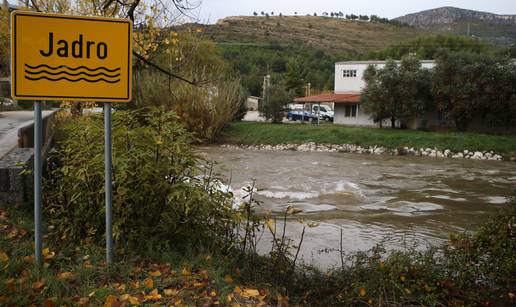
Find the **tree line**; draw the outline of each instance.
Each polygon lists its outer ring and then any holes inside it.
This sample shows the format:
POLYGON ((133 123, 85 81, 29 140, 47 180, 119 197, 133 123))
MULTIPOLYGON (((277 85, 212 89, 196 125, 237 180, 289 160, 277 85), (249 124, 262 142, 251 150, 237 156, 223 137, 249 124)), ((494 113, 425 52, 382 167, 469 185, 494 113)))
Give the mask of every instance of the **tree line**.
POLYGON ((516 64, 506 57, 459 51, 440 50, 436 57, 436 66, 432 69, 423 68, 420 61, 412 56, 405 56, 399 64, 393 60, 388 60, 384 68, 377 68, 371 64, 364 73, 365 89, 362 94, 361 102, 365 110, 372 114, 372 118, 376 121, 390 120, 393 128, 396 121, 404 123, 423 115, 427 111, 438 111, 447 119, 453 122, 458 131, 467 131, 473 121, 480 121, 482 129, 499 128, 516 128, 516 64))
MULTIPOLYGON (((352 13, 350 14, 345 14, 341 11, 337 12, 329 11, 331 12, 325 11, 320 14, 316 12, 312 14, 306 14, 306 16, 312 16, 316 17, 319 16, 323 17, 340 18, 344 18, 348 20, 371 21, 369 22, 379 23, 390 24, 398 26, 409 26, 409 25, 396 20, 392 20, 387 18, 376 15, 360 15, 362 14, 357 15, 352 13)), ((259 13, 255 11, 252 16, 259 16, 259 15, 267 17, 276 16, 282 17, 285 15, 282 13, 268 12, 262 11, 259 13)), ((298 12, 294 12, 294 16, 298 16, 298 12)))

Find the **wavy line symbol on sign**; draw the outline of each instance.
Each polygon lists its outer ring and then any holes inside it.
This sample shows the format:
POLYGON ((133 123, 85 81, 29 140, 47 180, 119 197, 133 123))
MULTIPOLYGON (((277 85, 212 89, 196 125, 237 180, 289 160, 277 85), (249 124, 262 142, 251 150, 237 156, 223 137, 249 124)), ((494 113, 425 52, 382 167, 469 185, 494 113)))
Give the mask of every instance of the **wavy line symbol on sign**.
POLYGON ((83 81, 91 83, 103 82, 110 83, 116 83, 120 82, 120 68, 111 69, 104 67, 89 68, 85 66, 71 67, 65 65, 54 67, 44 64, 33 66, 25 64, 25 78, 29 80, 36 81, 44 79, 44 80, 55 81, 65 80, 71 82, 76 82, 83 81))

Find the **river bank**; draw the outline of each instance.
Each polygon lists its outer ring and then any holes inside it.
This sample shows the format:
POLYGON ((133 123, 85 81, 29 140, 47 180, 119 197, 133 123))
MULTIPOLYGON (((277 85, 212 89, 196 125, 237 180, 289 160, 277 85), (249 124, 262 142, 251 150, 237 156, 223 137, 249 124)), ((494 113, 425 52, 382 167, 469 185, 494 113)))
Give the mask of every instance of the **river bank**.
POLYGON ((499 160, 516 161, 516 135, 492 135, 472 133, 448 132, 429 132, 406 130, 380 129, 339 126, 327 124, 322 125, 278 124, 247 122, 238 122, 230 125, 218 141, 222 146, 258 150, 288 150, 314 152, 344 152, 366 154, 406 155, 478 160, 499 160))
MULTIPOLYGON (((504 158, 501 154, 490 151, 480 152, 482 151, 472 151, 466 150, 459 152, 454 152, 448 149, 440 150, 437 148, 419 148, 407 147, 391 149, 381 146, 376 145, 367 147, 351 144, 333 145, 335 144, 318 144, 310 142, 303 144, 288 144, 268 145, 264 144, 254 145, 242 145, 222 144, 221 147, 225 148, 258 151, 256 150, 277 151, 319 152, 338 152, 360 154, 387 155, 398 156, 404 155, 437 158, 471 159, 472 160, 481 160, 502 161, 504 158)), ((516 161, 516 157, 505 157, 509 161, 516 161)))

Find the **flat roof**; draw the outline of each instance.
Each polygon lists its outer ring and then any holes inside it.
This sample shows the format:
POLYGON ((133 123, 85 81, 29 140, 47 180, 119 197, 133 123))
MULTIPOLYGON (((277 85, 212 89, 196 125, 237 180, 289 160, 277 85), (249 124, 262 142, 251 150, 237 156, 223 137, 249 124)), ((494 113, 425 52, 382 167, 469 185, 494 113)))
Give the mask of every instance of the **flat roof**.
MULTIPOLYGON (((376 64, 384 64, 388 62, 386 61, 344 61, 340 62, 336 62, 335 65, 344 64, 369 64, 367 65, 376 64)), ((433 60, 421 60, 420 63, 435 63, 435 61, 433 60)), ((402 61, 400 60, 395 60, 396 63, 400 63, 402 61)))

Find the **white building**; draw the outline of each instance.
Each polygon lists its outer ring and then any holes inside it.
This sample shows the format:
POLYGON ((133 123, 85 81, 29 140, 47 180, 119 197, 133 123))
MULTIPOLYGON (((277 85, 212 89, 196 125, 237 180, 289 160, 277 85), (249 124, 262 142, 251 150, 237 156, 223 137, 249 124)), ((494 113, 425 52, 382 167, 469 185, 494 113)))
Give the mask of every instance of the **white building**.
MULTIPOLYGON (((347 61, 335 63, 335 76, 334 93, 300 98, 296 98, 294 102, 303 103, 311 103, 334 102, 334 110, 335 114, 334 121, 337 124, 370 127, 379 127, 381 123, 376 123, 371 119, 371 115, 363 110, 360 105, 360 96, 362 91, 366 85, 363 76, 365 71, 369 65, 373 65, 380 69, 385 67, 386 61, 347 61)), ((417 118, 408 123, 403 123, 409 128, 414 129, 427 128, 446 125, 443 118, 436 112, 429 112, 420 118, 417 118)), ((435 61, 421 61, 422 67, 428 69, 432 69, 435 65, 435 61)), ((390 119, 382 122, 382 126, 391 126, 390 119)), ((400 125, 399 121, 396 125, 400 125)))
POLYGON ((246 104, 247 109, 250 111, 256 111, 259 109, 259 105, 261 101, 261 97, 251 96, 250 95, 247 99, 246 104))

